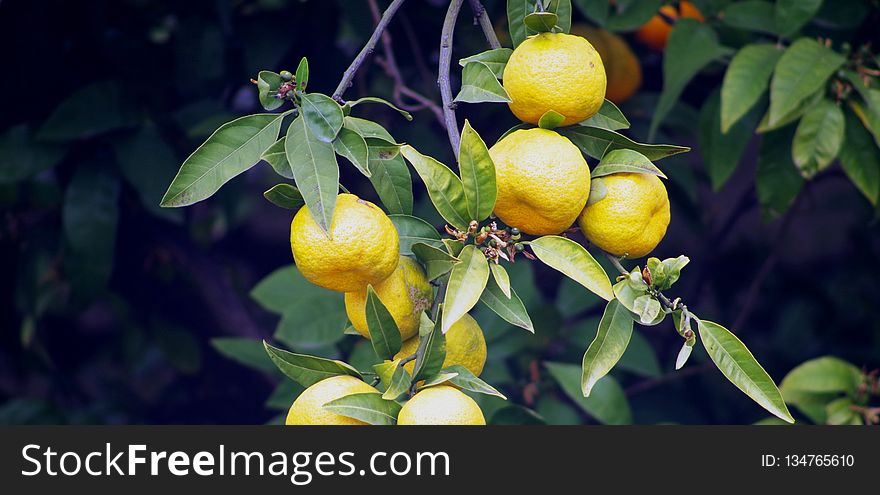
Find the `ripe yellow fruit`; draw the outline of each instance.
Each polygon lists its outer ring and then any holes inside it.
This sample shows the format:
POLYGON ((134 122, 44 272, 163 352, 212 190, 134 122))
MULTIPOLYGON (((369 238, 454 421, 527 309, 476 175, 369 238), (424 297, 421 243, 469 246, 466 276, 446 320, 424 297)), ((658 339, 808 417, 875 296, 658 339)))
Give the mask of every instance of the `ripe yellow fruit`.
POLYGON ((485 419, 481 410, 475 401, 457 389, 450 386, 440 385, 423 389, 414 395, 400 410, 397 421, 397 425, 486 425, 485 419))
POLYGON ((663 238, 670 221, 670 205, 666 189, 661 180, 656 175, 636 173, 620 173, 594 179, 590 200, 579 218, 579 224, 588 240, 601 249, 614 255, 635 258, 644 256, 651 252, 663 238))
MULTIPOLYGON (((484 367, 487 355, 487 348, 484 334, 478 323, 469 315, 465 315, 449 328, 446 334, 446 355, 442 365, 444 367, 455 365, 464 366, 476 376, 480 375, 484 367)), ((412 355, 416 352, 419 342, 418 336, 403 342, 401 349, 394 357, 394 359, 401 359, 412 355)), ((414 360, 404 365, 411 374, 414 370, 414 360)))
MULTIPOLYGON (((430 308, 433 301, 433 290, 422 267, 415 261, 410 258, 401 256, 396 270, 385 280, 373 286, 376 294, 391 314, 400 331, 401 337, 405 340, 415 336, 418 332, 422 312, 430 308)), ((366 289, 355 292, 345 293, 345 307, 349 320, 357 331, 366 338, 370 338, 365 312, 367 293, 366 289)))
POLYGON ((558 234, 571 226, 586 203, 590 187, 590 171, 586 160, 577 147, 566 138, 551 130, 535 128, 517 130, 502 139, 489 150, 496 172, 497 196, 494 213, 507 225, 518 228, 523 232, 534 235, 558 234))
POLYGON ((399 238, 396 228, 386 214, 376 205, 350 194, 340 194, 337 199, 328 234, 319 226, 305 205, 296 213, 291 224, 290 243, 296 265, 305 278, 316 285, 339 292, 350 292, 364 289, 368 284, 377 284, 387 278, 396 269, 399 258, 399 238))
POLYGON ((597 112, 604 100, 606 89, 606 75, 602 60, 595 48, 583 37, 560 33, 540 33, 525 40, 514 50, 505 67, 503 74, 503 85, 511 99, 509 106, 512 112, 522 121, 537 124, 544 113, 552 110, 564 116, 563 126, 583 121, 597 112))
POLYGON ((284 424, 288 425, 366 425, 366 423, 356 419, 340 415, 322 407, 323 405, 334 400, 348 395, 360 393, 380 393, 375 388, 352 376, 342 375, 325 379, 310 386, 297 397, 290 408, 284 424))
POLYGON ((628 44, 621 36, 603 29, 596 28, 583 24, 572 25, 571 33, 584 37, 593 45, 600 55, 605 68, 607 79, 606 99, 618 104, 625 102, 638 90, 641 85, 643 77, 639 60, 628 44))

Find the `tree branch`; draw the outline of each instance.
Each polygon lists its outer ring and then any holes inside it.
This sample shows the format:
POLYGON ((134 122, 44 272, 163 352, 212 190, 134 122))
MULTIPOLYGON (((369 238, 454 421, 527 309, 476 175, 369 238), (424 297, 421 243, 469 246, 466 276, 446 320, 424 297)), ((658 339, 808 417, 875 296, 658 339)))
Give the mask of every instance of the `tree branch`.
POLYGON ((393 0, 383 14, 370 38, 345 72, 340 82, 332 96, 333 100, 342 101, 342 95, 345 91, 350 86, 355 75, 368 56, 372 53, 381 35, 387 27, 393 17, 405 0, 393 0))
POLYGON ((485 8, 479 0, 468 0, 474 13, 475 20, 480 26, 485 36, 487 41, 492 49, 502 48, 485 8))
POLYGON ((455 113, 455 106, 452 95, 449 78, 452 52, 452 45, 455 25, 463 0, 451 0, 444 22, 441 35, 439 64, 438 71, 438 84, 440 89, 443 106, 443 112, 445 125, 454 156, 458 156, 460 136, 455 113))

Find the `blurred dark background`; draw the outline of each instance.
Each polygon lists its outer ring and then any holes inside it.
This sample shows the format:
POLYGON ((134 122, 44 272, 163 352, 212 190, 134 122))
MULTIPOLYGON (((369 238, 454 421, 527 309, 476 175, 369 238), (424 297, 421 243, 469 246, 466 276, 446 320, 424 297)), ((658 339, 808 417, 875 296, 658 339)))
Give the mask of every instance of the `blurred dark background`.
MULTIPOLYGON (((266 202, 260 193, 279 180, 264 163, 232 181, 211 199, 186 209, 160 210, 158 202, 183 159, 220 124, 238 115, 261 111, 252 79, 260 69, 293 71, 302 55, 310 57, 310 91, 332 92, 345 68, 372 31, 373 18, 366 1, 225 0, 181 2, 152 0, 50 1, 3 0, 0 4, 0 212, 0 423, 262 423, 279 415, 295 391, 277 387, 278 375, 243 366, 221 354, 212 338, 270 339, 279 318, 257 305, 247 294, 264 276, 291 262, 288 238, 290 214, 266 202)), ((668 234, 654 255, 661 258, 687 254, 692 260, 674 290, 702 317, 724 323, 742 337, 776 381, 802 361, 831 353, 869 370, 880 366, 880 324, 877 319, 880 242, 876 212, 835 166, 807 184, 789 212, 779 218, 762 214, 754 188, 757 139, 752 142, 732 180, 719 192, 712 191, 696 145, 698 110, 724 73, 719 66, 692 82, 655 141, 694 146, 694 152, 657 163, 666 173, 674 214, 668 234)), ((519 289, 539 329, 535 337, 491 321, 484 324, 491 354, 484 378, 506 392, 513 402, 535 409, 551 422, 589 422, 537 365, 544 360, 579 364, 602 310, 545 267, 524 264, 516 269, 519 281, 534 276, 535 289, 519 289)), ((747 423, 766 415, 714 370, 704 373, 702 353, 677 377, 671 371, 681 340, 668 322, 639 332, 650 345, 615 375, 627 391, 636 423, 747 423)), ((445 1, 410 0, 390 28, 397 61, 409 86, 438 101, 436 66, 445 1)), ((429 110, 419 111, 411 124, 378 105, 364 115, 381 122, 398 138, 450 164, 452 159, 444 131, 429 110)), ((641 60, 645 80, 639 93, 621 107, 633 123, 630 136, 643 140, 662 82, 662 56, 627 38, 641 60)), ((516 122, 505 105, 462 105, 458 109, 490 144, 516 122)), ((466 4, 455 32, 454 60, 488 48, 466 4)), ((390 96, 393 82, 374 61, 365 66, 346 95, 390 96)), ((342 182, 360 196, 377 201, 369 183, 344 166, 342 182)), ((359 349, 355 336, 312 351, 344 358, 359 349)), ((499 33, 505 29, 503 1, 486 1, 499 33)), ((416 180, 417 211, 428 215, 422 184, 416 180)), ((453 67, 454 89, 460 72, 453 67)))

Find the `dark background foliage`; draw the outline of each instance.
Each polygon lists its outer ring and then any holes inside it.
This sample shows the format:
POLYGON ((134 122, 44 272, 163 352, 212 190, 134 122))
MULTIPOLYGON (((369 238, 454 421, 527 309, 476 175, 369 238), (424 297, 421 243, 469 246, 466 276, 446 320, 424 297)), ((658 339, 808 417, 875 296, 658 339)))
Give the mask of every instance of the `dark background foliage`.
MULTIPOLYGON (((85 2, 4 0, 0 6, 0 93, 3 97, 0 134, 0 423, 257 423, 271 420, 289 404, 290 388, 274 391, 279 375, 244 367, 220 354, 211 341, 218 337, 270 338, 278 318, 257 306, 247 294, 263 277, 292 260, 287 239, 290 214, 267 203, 259 194, 277 180, 265 163, 254 168, 207 201, 182 210, 159 210, 158 201, 183 159, 221 123, 237 115, 260 111, 255 88, 249 81, 260 69, 293 70, 302 56, 310 57, 310 90, 331 93, 350 60, 372 31, 373 21, 366 1, 213 0, 207 1, 114 0, 85 2)), ((704 318, 724 323, 744 339, 777 382, 797 364, 820 355, 834 354, 868 370, 880 366, 877 282, 880 241, 875 211, 835 165, 809 182, 783 217, 762 216, 754 185, 758 138, 752 140, 732 180, 714 193, 696 145, 698 111, 724 74, 711 67, 690 84, 655 140, 693 146, 696 151, 662 161, 673 206, 672 225, 654 255, 663 258, 687 254, 692 260, 674 291, 704 318)), ((536 290, 529 306, 538 331, 535 337, 500 324, 486 328, 490 357, 485 379, 503 390, 514 403, 535 409, 549 422, 590 422, 549 377, 542 361, 579 363, 602 308, 572 297, 575 288, 543 265, 518 269, 533 272, 536 290)), ((651 346, 634 352, 630 365, 613 373, 628 392, 635 422, 749 423, 767 415, 705 364, 702 352, 681 372, 671 373, 681 339, 668 324, 639 330, 651 346)), ((411 87, 439 101, 435 78, 444 2, 411 0, 389 29, 402 75, 411 87)), ((430 111, 418 111, 412 124, 378 105, 366 110, 402 141, 414 143, 424 153, 453 162, 444 131, 430 111)), ((644 141, 662 83, 662 56, 631 41, 641 60, 646 79, 639 94, 621 107, 633 123, 630 135, 644 141)), ((490 144, 516 122, 505 105, 460 105, 459 110, 490 144)), ((390 96, 393 83, 376 63, 367 63, 346 95, 390 96)), ((456 30, 454 60, 486 49, 485 40, 465 7, 456 30)), ((344 167, 341 181, 363 197, 376 200, 369 184, 344 167)), ((500 31, 504 29, 504 2, 485 2, 500 31)), ((348 337, 324 354, 348 356, 355 345, 355 337, 348 337)), ((844 35, 864 41, 870 18, 844 35)), ((417 212, 427 211, 423 188, 416 180, 417 212)), ((453 68, 454 89, 461 72, 453 68)), ((513 409, 509 421, 522 421, 513 409)))

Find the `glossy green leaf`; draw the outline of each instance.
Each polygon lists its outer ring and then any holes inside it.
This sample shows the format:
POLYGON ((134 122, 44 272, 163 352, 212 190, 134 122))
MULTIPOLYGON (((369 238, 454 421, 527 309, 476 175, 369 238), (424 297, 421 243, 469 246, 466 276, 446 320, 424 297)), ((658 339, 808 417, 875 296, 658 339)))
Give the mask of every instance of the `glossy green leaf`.
POLYGON ((596 159, 600 159, 609 151, 617 149, 631 149, 640 153, 650 160, 657 160, 680 153, 690 151, 690 148, 681 146, 638 143, 615 131, 595 127, 579 126, 570 126, 558 130, 558 132, 572 141, 582 152, 596 159))
POLYGON ((829 77, 845 62, 845 58, 834 51, 811 38, 800 38, 791 45, 780 58, 775 68, 770 87, 770 99, 769 124, 773 125, 782 119, 802 102, 824 86, 829 77))
POLYGON ((416 242, 410 247, 413 253, 425 267, 428 280, 434 280, 452 270, 453 266, 460 261, 445 250, 431 245, 420 242, 416 242))
POLYGON ((630 128, 630 123, 616 105, 609 100, 605 99, 598 112, 586 120, 580 122, 580 125, 599 128, 613 131, 630 128))
POLYGON ((548 0, 546 10, 547 10, 556 14, 558 18, 557 23, 556 21, 557 32, 569 33, 571 28, 572 7, 571 0, 548 0))
POLYGON ((562 124, 565 118, 563 115, 553 110, 549 110, 543 114, 539 120, 538 127, 544 129, 554 129, 562 124))
POLYGON ((778 31, 774 17, 774 4, 765 0, 744 0, 746 1, 733 2, 725 6, 721 16, 720 17, 723 24, 727 26, 739 29, 763 33, 774 34, 778 31))
POLYGON ((850 82, 862 98, 863 102, 855 98, 850 98, 847 102, 849 106, 859 119, 867 130, 872 134, 877 147, 880 147, 880 89, 866 86, 863 77, 851 70, 844 70, 844 76, 846 80, 850 82))
POLYGON ((293 179, 293 174, 287 159, 285 148, 286 136, 283 136, 262 153, 260 158, 270 164, 277 174, 288 179, 293 179))
POLYGON ((478 61, 471 61, 463 68, 461 90, 454 100, 456 102, 475 103, 492 102, 510 102, 511 100, 505 89, 497 79, 489 66, 482 62, 478 61))
POLYGON ((541 261, 577 282, 592 292, 606 300, 610 300, 614 297, 610 281, 602 267, 584 247, 569 239, 558 236, 545 236, 529 242, 531 249, 541 261))
POLYGON ((582 369, 579 365, 549 362, 544 362, 546 368, 557 382, 568 397, 574 402, 585 412, 603 424, 632 424, 632 412, 625 393, 614 377, 607 375, 596 383, 591 390, 590 397, 584 397, 581 388, 582 369))
POLYGON ((360 420, 372 425, 395 425, 401 408, 400 404, 392 400, 383 399, 381 394, 371 392, 347 395, 331 401, 323 405, 323 408, 340 415, 360 420))
POLYGON ((354 107, 360 104, 366 103, 370 103, 381 104, 393 109, 402 115, 407 121, 412 121, 413 117, 410 113, 398 107, 390 102, 386 100, 381 98, 368 96, 347 102, 347 106, 354 107))
POLYGON ((344 120, 344 115, 342 110, 338 103, 329 97, 319 93, 311 93, 301 96, 301 115, 313 134, 321 141, 329 143, 333 141, 343 126, 344 120))
POLYGON ((465 197, 464 189, 461 179, 448 167, 431 157, 423 155, 407 144, 401 147, 400 152, 413 166, 425 184, 429 197, 440 215, 451 225, 460 230, 466 230, 469 223, 467 203, 465 197))
POLYGON ((775 14, 774 18, 777 29, 780 35, 785 36, 789 36, 796 33, 803 26, 818 12, 824 0, 777 0, 775 6, 775 14))
POLYGON ((589 397, 592 390, 596 383, 610 371, 623 355, 629 344, 633 329, 633 321, 629 311, 613 298, 608 304, 600 321, 596 337, 591 343, 584 354, 582 362, 581 390, 584 397, 589 397))
POLYGON ((474 307, 479 300, 488 282, 490 269, 484 253, 472 245, 466 245, 459 256, 460 263, 454 265, 450 274, 444 299, 443 316, 441 330, 444 334, 463 316, 474 307))
POLYGON ((456 375, 449 379, 450 383, 463 390, 489 395, 495 396, 505 400, 507 399, 503 394, 493 387, 473 374, 470 370, 460 365, 452 365, 440 371, 456 375))
POLYGON ((491 273, 496 284, 501 291, 508 299, 511 298, 511 289, 509 276, 506 270, 502 265, 495 263, 490 264, 491 273))
POLYGON ((683 254, 676 258, 668 258, 661 261, 657 258, 652 257, 647 260, 647 267, 651 274, 653 286, 661 291, 669 289, 679 279, 681 270, 689 263, 690 259, 683 254))
POLYGON ((437 373, 423 381, 418 384, 417 389, 418 390, 442 384, 447 383, 451 380, 457 376, 457 373, 451 372, 445 372, 441 370, 441 371, 437 373))
POLYGON ((604 27, 611 31, 627 32, 635 30, 646 23, 649 19, 653 17, 664 3, 667 3, 666 0, 638 0, 636 1, 617 2, 612 9, 612 14, 608 19, 604 27))
POLYGON ((442 241, 446 249, 449 254, 456 257, 459 256, 464 246, 463 242, 456 239, 444 238, 442 241))
POLYGON ((724 327, 709 321, 697 320, 700 338, 712 360, 729 381, 760 405, 776 416, 790 423, 795 422, 789 412, 781 394, 772 379, 740 340, 724 327))
POLYGON ((703 105, 700 114, 698 133, 700 152, 714 190, 719 190, 733 174, 749 142, 752 138, 760 116, 760 106, 755 106, 745 117, 741 118, 724 134, 721 128, 719 92, 715 91, 703 105))
POLYGON ((494 278, 489 280, 485 289, 480 296, 479 300, 507 322, 533 333, 535 332, 533 324, 523 303, 512 287, 510 289, 510 297, 503 292, 494 278))
POLYGON ((277 184, 263 193, 263 196, 269 201, 279 207, 294 211, 296 211, 306 203, 299 191, 294 187, 288 184, 277 184))
POLYGON ((825 94, 825 88, 822 87, 809 97, 800 102, 795 108, 780 119, 772 124, 770 122, 770 112, 768 108, 758 125, 756 132, 760 134, 775 130, 781 129, 801 118, 804 113, 822 100, 825 94))
POLYGON ((342 128, 333 143, 333 147, 336 153, 344 157, 358 169, 361 173, 367 177, 371 176, 369 165, 369 152, 365 139, 356 132, 350 129, 342 128))
POLYGON ((598 25, 601 26, 605 24, 608 18, 609 12, 609 2, 590 0, 572 0, 572 2, 584 16, 591 20, 598 25))
POLYGON ((271 71, 259 71, 257 80, 258 96, 260 103, 266 111, 271 111, 276 109, 283 105, 284 100, 277 97, 278 90, 283 81, 279 74, 271 71))
POLYGON ((414 367, 413 378, 415 382, 431 377, 439 372, 446 357, 446 343, 445 334, 441 331, 439 323, 442 320, 442 307, 439 312, 437 325, 432 322, 425 312, 422 315, 422 321, 420 327, 420 339, 417 354, 423 355, 421 359, 416 359, 414 367), (422 330, 428 328, 430 329, 423 335, 422 330))
POLYGON ((843 142, 845 133, 845 122, 843 112, 838 105, 824 98, 820 103, 807 111, 801 119, 797 127, 792 144, 792 156, 795 164, 805 178, 809 178, 828 167, 837 156, 843 142))
POLYGON ((285 143, 285 151, 292 170, 297 188, 302 194, 310 214, 324 231, 329 230, 339 188, 339 170, 333 146, 329 142, 321 141, 312 132, 303 117, 298 117, 289 125, 285 143))
POLYGON ((398 214, 388 215, 392 222, 396 227, 400 241, 400 254, 404 256, 413 255, 412 246, 416 243, 423 243, 432 247, 442 250, 443 246, 440 236, 436 228, 424 220, 420 218, 409 215, 398 214))
POLYGON ((780 385, 780 390, 787 401, 792 393, 820 393, 824 394, 833 393, 844 393, 851 396, 855 396, 858 390, 859 385, 864 382, 865 376, 859 368, 841 359, 831 356, 823 356, 803 363, 796 367, 785 376, 780 385))
POLYGON ((663 178, 667 178, 663 172, 658 168, 646 157, 637 151, 626 149, 617 149, 608 152, 603 156, 599 164, 595 167, 591 173, 592 178, 605 176, 617 173, 638 173, 654 175, 663 178))
POLYGON ((529 14, 524 17, 523 22, 528 30, 538 33, 551 32, 558 22, 559 18, 554 12, 534 12, 529 14))
POLYGON ((486 144, 466 119, 461 135, 458 157, 462 183, 468 212, 470 220, 481 221, 489 217, 495 206, 497 191, 495 176, 495 167, 486 144))
POLYGON ((361 375, 356 369, 341 361, 322 358, 293 353, 272 346, 264 341, 263 344, 269 357, 278 369, 287 376, 304 387, 308 387, 324 379, 340 375, 347 375, 362 379, 361 375))
POLYGON ((381 363, 373 366, 385 386, 386 389, 381 398, 388 400, 394 400, 400 396, 408 390, 412 383, 412 377, 406 369, 400 365, 401 359, 395 359, 394 361, 381 363))
POLYGON ((765 219, 769 219, 779 217, 787 211, 802 188, 804 180, 797 170, 792 160, 791 153, 791 140, 793 134, 789 128, 765 134, 762 139, 758 155, 758 165, 756 177, 756 187, 759 203, 761 204, 765 219))
POLYGON ((161 201, 162 207, 176 207, 187 206, 210 197, 226 182, 249 169, 260 160, 262 154, 277 140, 284 114, 256 114, 236 119, 221 126, 185 160, 161 201))
POLYGON ((234 337, 219 337, 210 340, 211 346, 215 348, 219 353, 226 357, 252 369, 268 373, 276 373, 278 370, 268 356, 262 342, 258 339, 234 337))
POLYGON ((847 176, 859 190, 873 205, 877 205, 880 194, 880 153, 874 143, 870 134, 861 124, 855 115, 850 112, 846 112, 845 139, 839 154, 839 159, 842 168, 847 176))
POLYGON ((513 46, 516 47, 521 43, 529 36, 536 33, 528 29, 524 22, 524 18, 535 11, 536 4, 536 0, 507 0, 507 10, 508 28, 513 46))
POLYGON ((372 286, 368 284, 365 306, 365 313, 372 346, 378 357, 385 359, 391 359, 400 349, 402 341, 401 335, 398 327, 391 314, 379 298, 372 286))
POLYGON ((303 57, 299 63, 296 70, 295 75, 295 80, 299 91, 304 91, 308 85, 309 75, 309 66, 307 58, 303 57))
POLYGON ((648 295, 643 295, 636 298, 633 302, 634 313, 638 315, 640 323, 647 325, 651 324, 658 317, 661 312, 662 308, 659 302, 655 297, 648 295))
POLYGON ((758 102, 763 94, 767 91, 771 75, 783 51, 774 45, 768 44, 752 44, 744 47, 736 53, 726 71, 721 90, 720 119, 720 130, 722 134, 727 134, 733 125, 746 115, 758 102))
POLYGON ((382 203, 390 214, 397 214, 412 215, 413 205, 412 179, 408 168, 402 157, 398 155, 391 160, 370 160, 370 180, 382 203))
POLYGON ((497 79, 501 79, 503 74, 504 69, 513 51, 511 48, 498 48, 485 51, 459 60, 459 65, 464 67, 471 62, 481 62, 488 66, 497 79))
POLYGON ((344 127, 353 130, 366 139, 376 139, 384 141, 389 144, 398 144, 387 130, 378 123, 369 120, 347 116, 344 119, 344 127))

